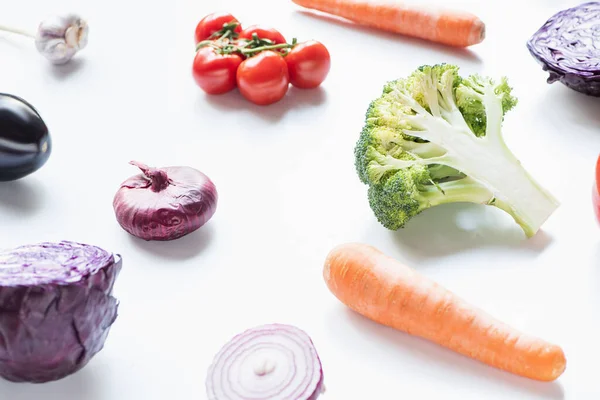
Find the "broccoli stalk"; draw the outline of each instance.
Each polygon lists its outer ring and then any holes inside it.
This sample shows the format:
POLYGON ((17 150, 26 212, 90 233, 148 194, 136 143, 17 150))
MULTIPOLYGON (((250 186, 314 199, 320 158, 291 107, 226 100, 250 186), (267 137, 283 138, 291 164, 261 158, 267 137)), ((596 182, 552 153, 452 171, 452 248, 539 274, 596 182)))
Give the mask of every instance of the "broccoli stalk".
POLYGON ((510 214, 529 237, 533 236, 559 205, 558 201, 532 178, 507 146, 502 135, 502 123, 506 112, 517 104, 505 77, 497 83, 489 78, 473 75, 463 79, 458 74, 458 67, 451 65, 422 66, 406 78, 387 83, 382 95, 371 103, 366 116, 366 123, 355 149, 355 163, 360 180, 369 186, 368 199, 377 219, 386 227, 394 230, 402 227, 414 216, 428 208, 446 203, 469 202, 495 206, 510 214))

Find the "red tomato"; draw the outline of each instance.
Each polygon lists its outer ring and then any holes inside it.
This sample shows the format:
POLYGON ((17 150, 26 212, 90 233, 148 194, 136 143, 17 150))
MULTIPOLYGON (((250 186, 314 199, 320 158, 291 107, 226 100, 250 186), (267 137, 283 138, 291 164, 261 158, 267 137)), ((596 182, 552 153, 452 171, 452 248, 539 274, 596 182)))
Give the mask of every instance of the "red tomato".
POLYGON ((196 43, 204 40, 209 39, 212 34, 221 30, 225 24, 233 22, 238 23, 238 25, 234 30, 234 32, 238 33, 242 31, 242 27, 238 20, 229 13, 215 13, 205 16, 197 25, 195 31, 195 39, 196 43))
POLYGON ((197 53, 194 59, 192 71, 193 76, 197 84, 208 94, 222 94, 232 90, 236 87, 236 72, 243 59, 238 54, 229 54, 225 55, 219 54, 211 47, 203 47, 197 53))
POLYGON ((593 206, 596 217, 600 223, 600 156, 597 161, 596 166, 595 181, 593 187, 593 206))
POLYGON ((286 43, 286 40, 282 34, 278 31, 272 28, 263 27, 256 25, 254 25, 246 28, 240 33, 239 38, 250 40, 255 32, 259 38, 264 39, 268 39, 272 41, 276 44, 281 44, 286 43))
POLYGON ((257 55, 244 60, 237 70, 237 84, 241 94, 248 100, 259 105, 266 105, 274 103, 282 99, 288 91, 289 83, 289 75, 287 65, 285 61, 281 55, 273 51, 263 51, 257 55))
POLYGON ((296 87, 306 89, 318 87, 325 79, 329 72, 331 63, 330 59, 330 55, 326 47, 319 42, 313 40, 298 44, 288 54, 285 58, 289 69, 290 83, 296 87))

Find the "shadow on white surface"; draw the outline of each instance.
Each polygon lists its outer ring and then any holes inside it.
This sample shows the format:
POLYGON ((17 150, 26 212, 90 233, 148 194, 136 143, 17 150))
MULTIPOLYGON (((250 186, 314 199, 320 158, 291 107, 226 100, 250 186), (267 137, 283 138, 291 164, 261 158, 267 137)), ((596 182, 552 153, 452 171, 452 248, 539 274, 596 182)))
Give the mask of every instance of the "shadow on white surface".
MULTIPOLYGON (((538 103, 541 115, 545 115, 550 118, 562 122, 557 126, 565 126, 565 121, 574 120, 581 125, 589 125, 597 129, 600 125, 600 98, 586 95, 569 88, 558 81, 548 86, 546 95, 541 98, 544 100, 538 103), (557 103, 557 99, 560 99, 560 103, 557 103)), ((568 133, 569 138, 582 130, 572 129, 568 132, 560 131, 560 135, 568 133)), ((600 137, 600 132, 596 132, 600 137)))
POLYGON ((58 381, 41 384, 16 383, 0 380, 0 398, 8 400, 94 400, 103 399, 102 390, 99 390, 93 379, 94 378, 89 369, 83 368, 82 370, 70 376, 58 381))
POLYGON ((600 124, 600 97, 594 97, 579 93, 569 89, 570 94, 567 97, 566 101, 572 109, 571 111, 578 114, 591 125, 597 129, 600 124))
POLYGON ((44 191, 43 186, 38 184, 34 181, 29 179, 24 179, 20 180, 7 182, 0 182, 0 210, 5 210, 17 213, 22 215, 34 213, 36 211, 41 208, 41 201, 43 201, 44 195, 44 191))
MULTIPOLYGON (((342 341, 346 337, 353 336, 347 334, 349 330, 357 332, 351 344, 356 347, 356 340, 363 340, 379 347, 384 347, 387 355, 390 359, 405 360, 409 358, 414 358, 425 364, 419 368, 447 369, 449 374, 470 380, 474 379, 484 381, 484 384, 497 386, 499 390, 508 387, 513 391, 519 392, 525 395, 534 395, 541 399, 556 400, 564 400, 564 390, 559 382, 539 382, 514 375, 486 365, 421 338, 410 335, 376 323, 341 305, 339 312, 346 315, 341 318, 336 318, 333 326, 343 332, 336 332, 336 336, 342 341)), ((463 389, 470 390, 470 386, 463 389)), ((345 346, 341 342, 340 346, 345 346)))
POLYGON ((242 111, 249 112, 268 122, 277 122, 289 111, 305 107, 316 107, 326 102, 327 92, 322 86, 314 89, 300 89, 290 86, 289 90, 284 98, 278 102, 266 106, 262 106, 254 104, 245 99, 237 89, 222 95, 203 95, 206 102, 202 102, 203 105, 207 104, 215 109, 216 111, 238 113, 242 111))
POLYGON ((164 259, 175 260, 183 260, 191 258, 201 253, 211 242, 213 234, 212 224, 208 223, 194 232, 175 240, 169 241, 146 241, 128 234, 130 241, 138 248, 143 251, 147 252, 164 259))
POLYGON ((54 65, 50 63, 47 63, 51 75, 58 80, 62 80, 66 79, 75 74, 83 68, 85 64, 85 59, 78 55, 77 55, 67 63, 62 65, 54 65))
MULTIPOLYGON (((593 276, 594 278, 592 284, 592 289, 593 297, 596 301, 595 307, 597 308, 600 307, 600 241, 596 246, 596 250, 595 250, 593 259, 595 260, 595 265, 592 266, 593 270, 593 276)), ((600 237, 600 232, 598 236, 600 237)))
POLYGON ((391 42, 413 45, 420 48, 427 48, 432 50, 449 56, 453 56, 463 61, 469 61, 477 64, 481 64, 482 60, 476 53, 469 49, 463 48, 456 48, 420 39, 387 32, 356 24, 350 21, 330 15, 318 12, 298 10, 293 14, 303 19, 309 19, 329 24, 334 24, 343 28, 347 28, 352 32, 360 32, 374 36, 379 40, 385 39, 391 42))
POLYGON ((425 211, 408 222, 405 227, 396 231, 389 231, 393 239, 402 249, 404 253, 412 254, 414 258, 437 258, 474 249, 491 248, 505 248, 513 250, 520 250, 536 254, 542 252, 552 241, 552 237, 541 230, 532 238, 527 239, 523 231, 508 215, 504 215, 503 211, 494 209, 489 206, 465 203, 456 203, 433 207, 425 211))
MULTIPOLYGON (((23 38, 8 34, 4 35, 5 34, 0 33, 0 45, 8 45, 15 48, 26 50, 28 44, 31 48, 32 42, 27 38, 23 38)), ((33 48, 28 50, 36 51, 34 45, 33 48)))

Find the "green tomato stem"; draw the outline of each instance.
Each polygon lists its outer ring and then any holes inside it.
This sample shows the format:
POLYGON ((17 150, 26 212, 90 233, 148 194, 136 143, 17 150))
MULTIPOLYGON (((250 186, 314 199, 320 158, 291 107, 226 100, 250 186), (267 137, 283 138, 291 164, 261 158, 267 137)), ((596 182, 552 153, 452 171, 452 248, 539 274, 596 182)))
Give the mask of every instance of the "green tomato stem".
POLYGON ((235 22, 232 22, 223 24, 222 29, 213 33, 209 38, 209 39, 213 40, 217 40, 225 38, 237 38, 238 34, 234 31, 239 25, 239 24, 235 22))
POLYGON ((203 47, 210 46, 216 49, 220 46, 218 46, 216 45, 213 40, 206 40, 199 42, 196 46, 196 51, 203 47))
POLYGON ((241 50, 242 54, 250 54, 259 52, 263 51, 281 49, 287 48, 291 48, 293 46, 292 45, 285 43, 281 43, 283 44, 271 45, 267 45, 254 48, 246 49, 241 50))
MULTIPOLYGON (((220 54, 229 54, 236 53, 247 56, 251 56, 255 54, 263 51, 285 49, 291 49, 297 45, 297 39, 294 37, 291 43, 272 44, 271 40, 259 38, 255 32, 253 35, 253 39, 242 44, 230 44, 226 42, 219 45, 219 41, 224 40, 230 40, 229 34, 233 35, 233 31, 227 30, 223 36, 216 40, 214 39, 209 39, 199 42, 196 46, 196 51, 203 47, 210 46, 216 50, 220 50, 220 54), (257 47, 246 47, 256 45, 257 47)), ((283 56, 287 55, 287 52, 283 54, 283 56)))

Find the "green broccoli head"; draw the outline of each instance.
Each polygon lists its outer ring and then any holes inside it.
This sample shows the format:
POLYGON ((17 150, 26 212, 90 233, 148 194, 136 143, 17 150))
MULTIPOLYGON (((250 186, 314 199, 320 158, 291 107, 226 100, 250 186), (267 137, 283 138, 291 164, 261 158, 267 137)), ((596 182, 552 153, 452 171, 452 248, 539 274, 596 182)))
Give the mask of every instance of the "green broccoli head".
POLYGON ((558 206, 557 201, 530 177, 504 143, 501 129, 505 114, 518 104, 505 77, 497 82, 488 77, 473 75, 464 78, 459 75, 457 66, 449 64, 421 66, 406 77, 386 83, 380 96, 370 102, 365 118, 365 123, 354 150, 355 166, 360 181, 369 186, 368 193, 369 203, 376 217, 385 227, 394 230, 404 226, 411 218, 428 208, 440 204, 459 201, 493 205, 506 211, 520 224, 528 236, 532 235, 558 206))
POLYGON ((370 206, 379 222, 385 227, 392 230, 396 230, 404 226, 406 222, 423 210, 423 203, 420 194, 420 189, 429 183, 430 179, 426 166, 413 166, 390 174, 386 178, 375 184, 369 186, 368 193, 368 198, 370 206))
POLYGON ((493 204, 497 201, 489 190, 470 178, 442 165, 436 165, 428 167, 416 165, 392 173, 369 187, 368 192, 368 200, 376 218, 386 228, 394 230, 404 227, 408 221, 428 208, 447 203, 460 202, 472 202, 482 204, 493 204))
POLYGON ((506 77, 501 78, 499 84, 487 77, 483 77, 479 75, 473 75, 461 81, 456 87, 455 93, 457 106, 463 115, 467 123, 475 135, 482 136, 486 134, 487 122, 486 109, 483 103, 486 95, 486 90, 491 89, 501 103, 502 119, 507 112, 511 110, 517 105, 518 101, 512 94, 512 89, 508 84, 506 77))

